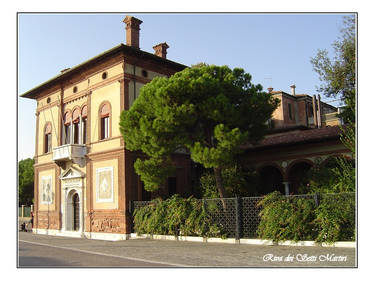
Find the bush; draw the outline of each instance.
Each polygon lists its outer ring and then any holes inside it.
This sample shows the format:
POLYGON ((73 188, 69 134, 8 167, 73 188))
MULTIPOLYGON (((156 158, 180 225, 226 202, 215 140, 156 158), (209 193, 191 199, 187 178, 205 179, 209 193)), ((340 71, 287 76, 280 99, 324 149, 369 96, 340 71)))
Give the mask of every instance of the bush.
POLYGON ((314 240, 318 242, 355 241, 355 198, 353 193, 322 194, 322 200, 317 208, 314 199, 310 199, 297 197, 287 197, 282 195, 276 191, 266 196, 257 205, 263 208, 260 212, 261 220, 257 232, 260 238, 276 241, 293 240, 291 241, 308 240, 314 240))
POLYGON ((351 241, 355 240, 355 198, 353 194, 325 194, 322 198, 321 203, 316 210, 316 218, 314 222, 318 229, 318 235, 316 241, 321 242, 351 241))
POLYGON ((214 208, 214 206, 204 206, 203 202, 192 197, 186 199, 182 198, 178 195, 175 195, 170 198, 165 200, 157 199, 153 200, 149 205, 135 210, 134 219, 134 229, 136 233, 141 234, 177 235, 193 236, 214 237, 225 236, 222 228, 212 222, 211 218, 207 209, 214 208))
POLYGON ((306 179, 307 185, 301 186, 299 188, 299 193, 332 193, 355 192, 355 172, 354 161, 343 157, 331 157, 324 163, 318 162, 307 172, 306 179))
POLYGON ((292 241, 307 240, 314 240, 317 235, 315 227, 313 223, 315 216, 314 210, 315 208, 315 204, 313 199, 309 199, 293 197, 286 197, 282 195, 277 191, 264 197, 264 199, 259 202, 258 205, 263 208, 260 213, 261 220, 257 230, 259 237, 263 239, 269 239, 275 241, 294 240, 292 241))

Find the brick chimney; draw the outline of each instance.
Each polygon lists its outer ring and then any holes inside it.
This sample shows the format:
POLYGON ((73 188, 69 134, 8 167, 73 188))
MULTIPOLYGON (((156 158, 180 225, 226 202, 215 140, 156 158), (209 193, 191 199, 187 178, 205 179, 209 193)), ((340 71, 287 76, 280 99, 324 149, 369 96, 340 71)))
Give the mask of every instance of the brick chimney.
POLYGON ((272 87, 270 87, 268 88, 267 89, 270 94, 274 89, 272 87))
POLYGON ((140 25, 142 22, 142 21, 134 17, 130 16, 126 16, 124 20, 123 21, 126 25, 126 45, 139 49, 139 35, 140 25))
POLYGON ((156 55, 165 59, 166 59, 167 51, 167 50, 169 47, 166 42, 162 43, 161 43, 157 45, 153 46, 153 48, 155 51, 155 55, 156 55))

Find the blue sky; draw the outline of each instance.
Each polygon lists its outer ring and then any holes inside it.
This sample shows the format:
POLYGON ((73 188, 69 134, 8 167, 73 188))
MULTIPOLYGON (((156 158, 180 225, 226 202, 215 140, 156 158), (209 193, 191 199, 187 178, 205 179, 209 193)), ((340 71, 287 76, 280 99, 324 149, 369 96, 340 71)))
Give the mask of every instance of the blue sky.
MULTIPOLYGON (((240 67, 252 75, 252 82, 263 85, 264 89, 271 86, 276 90, 289 91, 289 86, 295 82, 297 93, 317 94, 316 87, 321 83, 310 62, 310 58, 315 55, 318 49, 326 49, 333 55, 331 44, 339 37, 344 14, 136 14, 130 14, 142 20, 140 35, 140 49, 153 53, 152 46, 165 41, 170 46, 167 58, 189 66, 198 62, 235 67, 240 67)), ((18 21, 18 91, 19 95, 53 77, 59 74, 62 69, 74 66, 121 43, 125 43, 124 14, 19 14, 18 21)), ((35 145, 35 114, 36 102, 33 100, 18 98, 18 159, 33 157, 35 145)))

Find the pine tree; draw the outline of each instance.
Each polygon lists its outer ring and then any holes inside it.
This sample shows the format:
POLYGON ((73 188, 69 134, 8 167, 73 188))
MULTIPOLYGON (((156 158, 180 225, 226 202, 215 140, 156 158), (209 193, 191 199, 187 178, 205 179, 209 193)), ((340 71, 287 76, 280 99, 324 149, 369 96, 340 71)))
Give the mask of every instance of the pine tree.
POLYGON ((228 66, 201 65, 183 70, 168 78, 156 78, 142 88, 139 97, 130 109, 121 113, 120 124, 120 129, 126 145, 126 149, 133 151, 141 151, 148 157, 144 159, 137 159, 134 165, 136 171, 140 176, 145 185, 145 189, 149 191, 156 190, 174 172, 171 155, 179 149, 184 149, 189 152, 192 160, 201 164, 206 168, 213 168, 216 181, 216 185, 221 198, 226 196, 225 190, 222 179, 222 169, 233 164, 235 155, 242 151, 241 146, 248 143, 255 143, 262 138, 266 129, 266 123, 280 102, 267 93, 262 91, 262 86, 251 84, 251 75, 238 68, 230 69, 228 66))

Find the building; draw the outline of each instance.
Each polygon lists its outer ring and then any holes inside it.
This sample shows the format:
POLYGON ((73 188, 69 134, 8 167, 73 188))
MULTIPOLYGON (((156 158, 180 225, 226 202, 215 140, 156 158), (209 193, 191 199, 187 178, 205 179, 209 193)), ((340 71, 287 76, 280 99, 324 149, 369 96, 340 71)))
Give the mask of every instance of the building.
MULTIPOLYGON (((38 233, 106 239, 125 239, 130 232, 131 220, 128 210, 129 200, 145 200, 150 199, 133 167, 134 160, 141 155, 126 150, 118 125, 121 111, 129 109, 139 94, 140 88, 157 76, 166 77, 184 69, 184 65, 166 59, 168 46, 165 42, 154 46, 155 54, 142 51, 139 47, 139 35, 141 20, 127 16, 124 20, 126 27, 126 45, 121 44, 93 58, 74 67, 62 70, 60 74, 23 94, 22 97, 37 100, 36 114, 35 181, 34 232, 38 233)), ((155 195, 182 193, 190 189, 191 167, 189 157, 184 154, 174 154, 173 160, 177 168, 175 177, 169 178, 164 187, 155 195)))
POLYGON ((242 157, 242 162, 246 165, 255 167, 260 175, 261 181, 261 189, 260 194, 264 195, 273 191, 277 190, 285 194, 299 194, 298 187, 311 167, 318 163, 323 165, 328 163, 328 160, 332 157, 340 157, 353 158, 348 148, 344 146, 340 140, 341 132, 339 125, 343 125, 342 120, 338 116, 340 109, 325 103, 320 100, 320 96, 310 96, 306 94, 296 94, 295 85, 291 85, 291 95, 282 91, 273 91, 273 88, 267 89, 272 95, 280 100, 280 105, 274 112, 272 117, 268 124, 270 129, 261 142, 255 145, 247 145, 246 150, 242 157))
MULTIPOLYGON (((190 194, 194 173, 189 156, 183 153, 173 154, 173 160, 177 169, 174 177, 170 177, 159 191, 151 194, 145 191, 138 175, 134 172, 133 163, 142 154, 126 150, 118 125, 121 111, 129 109, 139 94, 141 87, 157 76, 168 77, 179 71, 183 70, 186 66, 167 59, 167 43, 154 45, 155 54, 142 51, 139 47, 139 32, 142 21, 133 17, 127 17, 123 20, 126 25, 126 45, 121 44, 93 58, 74 67, 62 70, 60 74, 23 94, 22 97, 37 100, 36 116, 35 173, 34 233, 115 240, 126 239, 131 232, 132 217, 129 212, 129 202, 133 200, 147 200, 160 195, 190 194)), ((322 102, 315 97, 295 93, 295 86, 291 86, 291 95, 284 92, 268 90, 282 102, 269 121, 270 130, 263 141, 256 145, 248 145, 242 161, 256 167, 264 179, 263 194, 278 189, 285 193, 296 192, 294 187, 302 174, 320 159, 326 160, 330 155, 350 153, 339 141, 339 130, 335 125, 340 122, 336 115, 336 108, 322 102)))
POLYGON ((304 126, 308 128, 313 128, 329 126, 333 126, 341 124, 341 120, 337 116, 339 109, 326 103, 322 102, 319 94, 317 99, 316 95, 310 96, 306 94, 296 94, 296 86, 291 84, 291 95, 282 91, 273 91, 273 88, 268 88, 269 93, 280 100, 280 105, 275 111, 271 120, 269 120, 269 126, 272 128, 280 128, 300 126, 304 126))

